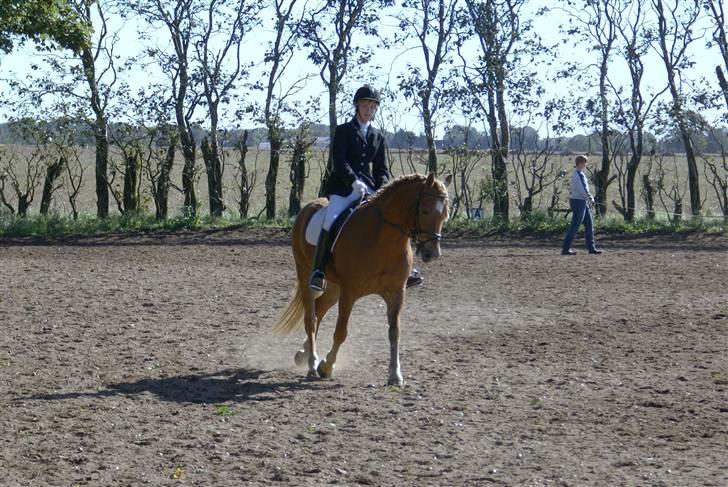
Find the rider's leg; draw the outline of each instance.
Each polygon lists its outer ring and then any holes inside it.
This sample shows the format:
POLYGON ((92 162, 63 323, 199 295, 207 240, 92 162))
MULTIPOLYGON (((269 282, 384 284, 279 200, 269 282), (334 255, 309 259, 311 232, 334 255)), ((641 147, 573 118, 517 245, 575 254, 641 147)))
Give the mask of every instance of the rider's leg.
POLYGON ((312 273, 310 279, 309 286, 316 291, 322 291, 326 288, 325 275, 326 266, 331 252, 332 237, 329 231, 337 216, 348 206, 350 197, 344 197, 337 195, 329 195, 329 203, 324 218, 323 227, 319 236, 314 256, 312 273))
POLYGON ((310 278, 309 287, 317 291, 322 291, 326 288, 325 275, 325 271, 330 253, 331 239, 329 230, 322 230, 316 247, 313 263, 313 270, 310 278))

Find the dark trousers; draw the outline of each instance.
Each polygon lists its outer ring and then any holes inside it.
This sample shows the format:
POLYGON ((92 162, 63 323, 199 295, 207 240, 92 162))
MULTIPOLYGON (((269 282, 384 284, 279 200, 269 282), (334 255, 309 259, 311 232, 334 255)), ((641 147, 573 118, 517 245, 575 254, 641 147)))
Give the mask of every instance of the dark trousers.
POLYGON ((571 247, 578 230, 582 223, 584 224, 586 245, 587 249, 591 251, 595 250, 595 245, 593 227, 593 221, 591 212, 585 200, 577 199, 570 199, 570 205, 572 212, 572 221, 564 240, 562 250, 567 250, 571 247))

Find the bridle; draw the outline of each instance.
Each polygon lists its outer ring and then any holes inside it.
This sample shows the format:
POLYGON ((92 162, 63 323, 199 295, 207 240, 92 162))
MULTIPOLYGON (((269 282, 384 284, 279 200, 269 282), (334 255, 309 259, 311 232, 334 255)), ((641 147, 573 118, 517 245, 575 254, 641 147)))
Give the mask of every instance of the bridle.
MULTIPOLYGON (((446 205, 447 198, 446 194, 431 192, 427 191, 423 188, 418 195, 417 199, 413 207, 415 212, 415 219, 414 228, 408 229, 405 225, 392 222, 385 218, 381 208, 377 208, 381 221, 397 229, 402 233, 415 242, 416 253, 420 253, 426 244, 433 241, 440 242, 442 239, 442 234, 433 232, 425 231, 420 228, 419 216, 421 204, 423 197, 428 196, 443 201, 446 205), (422 235, 429 237, 423 241, 421 238, 422 235)), ((409 209, 408 214, 413 210, 409 209)))

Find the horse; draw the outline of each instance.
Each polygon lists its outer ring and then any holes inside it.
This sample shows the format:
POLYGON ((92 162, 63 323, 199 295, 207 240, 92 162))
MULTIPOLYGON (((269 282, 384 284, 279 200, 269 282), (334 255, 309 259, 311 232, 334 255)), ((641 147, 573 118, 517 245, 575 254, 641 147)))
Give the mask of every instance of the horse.
POLYGON ((308 377, 331 378, 340 346, 346 339, 349 319, 355 302, 364 296, 376 294, 382 297, 386 304, 389 329, 390 357, 388 385, 404 386, 399 357, 400 317, 406 291, 406 282, 413 266, 413 253, 410 240, 414 240, 417 253, 425 264, 441 256, 440 246, 442 226, 449 216, 447 187, 432 174, 427 177, 417 174, 396 178, 384 186, 372 197, 355 210, 337 238, 326 271, 327 286, 323 292, 310 289, 308 285, 315 248, 306 241, 305 234, 307 225, 316 211, 327 206, 327 198, 319 198, 306 205, 296 217, 291 233, 291 245, 295 262, 297 281, 293 296, 273 328, 274 334, 287 335, 304 324, 306 336, 302 349, 295 354, 295 365, 308 364, 308 377), (331 348, 325 358, 319 361, 316 340, 320 324, 325 315, 338 301, 338 316, 331 348))

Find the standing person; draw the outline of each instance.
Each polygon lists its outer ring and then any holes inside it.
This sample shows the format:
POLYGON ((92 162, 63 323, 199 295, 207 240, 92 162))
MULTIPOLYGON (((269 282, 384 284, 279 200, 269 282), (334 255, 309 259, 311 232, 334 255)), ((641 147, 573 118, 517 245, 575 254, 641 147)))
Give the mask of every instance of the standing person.
POLYGON ((590 254, 600 254, 603 252, 597 249, 594 238, 593 225, 593 220, 589 204, 594 204, 594 199, 589 189, 589 183, 584 171, 588 162, 587 156, 579 155, 575 159, 575 169, 570 182, 570 206, 572 213, 572 219, 571 224, 566 234, 562 247, 561 255, 572 255, 577 254, 571 247, 577 232, 583 222, 585 229, 585 234, 586 246, 590 254))
MULTIPOLYGON (((372 194, 388 182, 390 175, 386 159, 386 142, 383 133, 371 125, 380 104, 381 97, 377 90, 365 84, 356 91, 353 99, 355 114, 351 120, 336 127, 332 148, 333 164, 323 192, 329 200, 321 233, 317 244, 309 286, 316 291, 322 291, 326 288, 325 271, 331 249, 332 239, 330 229, 337 216, 353 203, 368 194, 372 194)), ((422 284, 422 278, 414 273, 408 280, 408 286, 422 284)))

